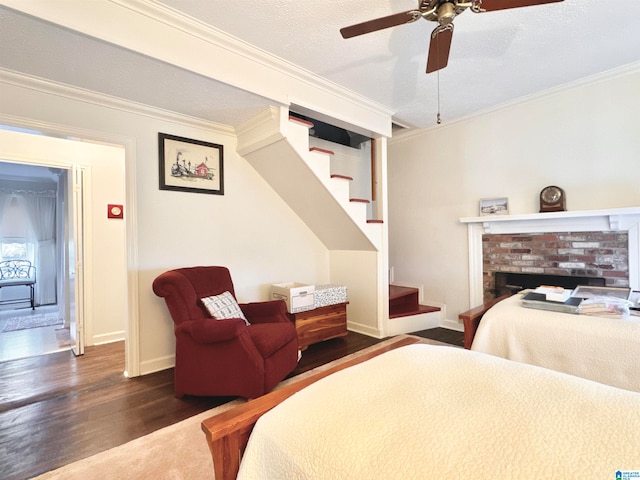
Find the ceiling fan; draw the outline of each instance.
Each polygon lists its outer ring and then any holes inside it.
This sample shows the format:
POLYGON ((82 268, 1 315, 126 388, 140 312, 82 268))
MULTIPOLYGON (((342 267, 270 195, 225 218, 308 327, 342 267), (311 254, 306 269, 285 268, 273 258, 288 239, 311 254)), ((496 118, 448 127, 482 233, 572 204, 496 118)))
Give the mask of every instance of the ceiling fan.
POLYGON ((443 68, 447 66, 454 26, 452 22, 456 16, 468 9, 476 13, 559 2, 564 0, 423 0, 419 0, 418 8, 342 28, 340 32, 345 39, 400 25, 414 22, 422 18, 440 24, 432 31, 427 63, 426 73, 430 73, 443 68))

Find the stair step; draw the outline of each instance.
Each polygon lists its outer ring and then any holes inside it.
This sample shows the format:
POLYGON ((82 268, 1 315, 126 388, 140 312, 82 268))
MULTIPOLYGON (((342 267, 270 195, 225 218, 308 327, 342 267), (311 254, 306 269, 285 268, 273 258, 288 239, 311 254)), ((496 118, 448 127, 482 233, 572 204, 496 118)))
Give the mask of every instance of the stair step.
POLYGON ((290 121, 293 121, 299 123, 308 127, 309 128, 315 127, 314 126, 314 124, 312 122, 293 116, 290 115, 289 118, 290 121))
POLYGON ((351 181, 353 181, 353 177, 337 174, 332 174, 331 173, 330 178, 336 178, 345 179, 351 181))
POLYGON ((417 308, 410 309, 404 310, 397 310, 391 311, 390 308, 389 317, 390 319, 403 317, 407 316, 416 315, 427 313, 437 312, 441 310, 439 307, 428 306, 422 305, 418 305, 417 308))
POLYGON ((370 201, 366 199, 350 198, 349 202, 360 203, 370 203, 370 201))
POLYGON ((438 307, 427 306, 419 304, 419 289, 412 287, 404 287, 393 285, 389 285, 389 318, 396 318, 406 316, 440 311, 441 309, 438 307))
POLYGON ((369 219, 368 218, 367 223, 372 224, 383 224, 384 222, 383 220, 377 219, 369 219))
POLYGON ((367 212, 367 205, 349 202, 349 197, 360 194, 349 194, 350 182, 344 179, 332 180, 331 174, 351 175, 348 170, 332 171, 332 150, 339 154, 331 145, 311 143, 309 127, 315 123, 302 115, 287 111, 286 107, 271 107, 259 113, 243 128, 238 130, 236 149, 295 212, 298 216, 318 237, 322 242, 337 250, 352 251, 381 251, 384 233, 380 228, 366 224, 366 219, 375 216, 367 212), (318 204, 327 205, 322 211, 333 216, 329 220, 318 214, 318 204), (293 177, 297 186, 290 184, 293 177))
POLYGON ((324 153, 330 155, 334 155, 334 152, 330 150, 321 148, 319 147, 313 147, 309 148, 309 151, 315 151, 320 153, 324 153))
POLYGON ((394 300, 398 298, 415 295, 416 301, 418 298, 418 289, 414 287, 401 287, 397 285, 389 285, 389 301, 394 300))
POLYGON ((393 301, 397 301, 405 303, 409 303, 418 304, 418 298, 419 292, 418 288, 412 287, 405 287, 394 285, 389 285, 389 299, 390 303, 393 301))

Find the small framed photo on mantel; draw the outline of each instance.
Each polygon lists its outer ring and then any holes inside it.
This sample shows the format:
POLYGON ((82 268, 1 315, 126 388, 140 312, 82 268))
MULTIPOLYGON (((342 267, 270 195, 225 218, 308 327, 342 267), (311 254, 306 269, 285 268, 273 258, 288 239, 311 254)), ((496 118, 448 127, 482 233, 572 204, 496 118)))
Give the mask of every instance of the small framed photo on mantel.
POLYGON ((159 133, 159 189, 167 190, 224 195, 223 145, 185 138, 167 134, 159 133))
POLYGON ((480 216, 495 215, 506 215, 509 213, 508 208, 508 198, 504 197, 499 198, 489 198, 480 200, 480 216))

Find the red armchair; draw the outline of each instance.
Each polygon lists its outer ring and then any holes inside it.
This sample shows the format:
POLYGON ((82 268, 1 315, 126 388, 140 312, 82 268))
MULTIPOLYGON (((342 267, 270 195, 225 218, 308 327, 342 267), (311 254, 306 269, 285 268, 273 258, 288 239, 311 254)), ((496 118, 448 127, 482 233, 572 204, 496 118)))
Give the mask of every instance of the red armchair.
POLYGON ((153 292, 164 299, 175 325, 176 346, 174 380, 176 397, 181 398, 184 394, 204 396, 239 396, 247 398, 254 398, 269 392, 296 367, 298 358, 298 343, 295 327, 286 314, 286 305, 282 300, 239 304, 249 323, 239 318, 213 319, 200 299, 229 291, 235 299, 234 287, 227 267, 211 266, 172 269, 160 275, 153 282, 153 292))

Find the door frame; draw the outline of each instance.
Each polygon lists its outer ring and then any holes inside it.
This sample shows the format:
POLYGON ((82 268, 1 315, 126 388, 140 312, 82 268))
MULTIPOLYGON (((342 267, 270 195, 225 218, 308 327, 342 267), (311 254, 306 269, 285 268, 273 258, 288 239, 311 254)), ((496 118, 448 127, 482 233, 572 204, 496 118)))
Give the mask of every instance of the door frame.
POLYGON ((92 336, 93 322, 85 322, 86 313, 90 311, 89 318, 93 319, 92 311, 86 292, 93 292, 92 277, 92 263, 87 263, 93 257, 86 252, 91 252, 93 244, 91 236, 92 229, 87 227, 87 220, 91 218, 84 213, 92 210, 90 201, 92 197, 90 189, 91 181, 91 166, 74 165, 72 169, 66 170, 65 213, 65 256, 64 273, 67 304, 65 306, 69 319, 73 353, 77 356, 83 355, 87 336, 92 336), (70 242, 73 242, 73 260, 70 254, 70 242), (69 266, 73 265, 73 271, 69 266))
MULTIPOLYGON (((125 215, 125 244, 127 264, 126 278, 121 279, 126 286, 127 295, 126 302, 125 335, 125 367, 124 374, 129 377, 140 376, 139 328, 138 309, 138 270, 137 247, 135 178, 135 140, 129 137, 108 134, 86 130, 72 129, 65 126, 35 122, 29 119, 0 115, 0 124, 29 130, 21 133, 28 133, 50 137, 61 138, 72 141, 99 143, 117 146, 124 148, 125 186, 125 200, 127 207, 127 215, 125 215)), ((58 168, 72 168, 72 162, 61 160, 54 162, 49 158, 31 158, 19 152, 12 151, 10 143, 0 142, 0 157, 6 160, 21 163, 29 163, 58 168)), ((85 276, 87 265, 86 260, 88 256, 85 249, 85 276)))

